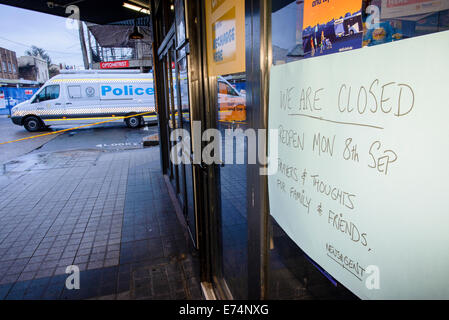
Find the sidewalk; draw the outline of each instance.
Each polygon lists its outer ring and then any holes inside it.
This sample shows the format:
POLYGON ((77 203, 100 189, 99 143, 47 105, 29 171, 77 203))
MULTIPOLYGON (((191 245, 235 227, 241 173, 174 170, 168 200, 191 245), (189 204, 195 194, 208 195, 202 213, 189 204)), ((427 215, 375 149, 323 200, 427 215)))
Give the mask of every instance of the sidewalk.
POLYGON ((0 176, 0 288, 0 299, 202 299, 198 276, 198 261, 187 234, 178 221, 160 169, 159 148, 153 148, 115 152, 91 150, 28 155, 4 166, 5 173, 0 176), (68 290, 65 286, 67 266, 73 264, 80 268, 80 290, 68 290))

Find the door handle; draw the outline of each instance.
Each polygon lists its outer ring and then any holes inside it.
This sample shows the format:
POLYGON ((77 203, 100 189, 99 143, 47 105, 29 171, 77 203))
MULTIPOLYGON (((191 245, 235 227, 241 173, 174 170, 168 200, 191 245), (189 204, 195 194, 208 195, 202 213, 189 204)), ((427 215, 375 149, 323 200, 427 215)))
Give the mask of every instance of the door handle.
POLYGON ((72 105, 72 103, 66 103, 66 105, 72 105))
POLYGON ((55 106, 60 106, 62 104, 60 103, 55 103, 55 106))

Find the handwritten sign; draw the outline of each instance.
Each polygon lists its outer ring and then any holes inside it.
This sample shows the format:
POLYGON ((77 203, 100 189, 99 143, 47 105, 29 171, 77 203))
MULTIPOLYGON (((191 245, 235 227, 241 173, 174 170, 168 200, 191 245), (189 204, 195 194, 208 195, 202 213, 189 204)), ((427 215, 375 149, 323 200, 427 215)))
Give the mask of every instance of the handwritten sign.
POLYGON ((278 129, 278 172, 269 178, 270 213, 285 231, 312 259, 355 294, 364 299, 449 298, 449 196, 449 142, 448 135, 449 101, 446 96, 449 85, 449 31, 372 47, 309 59, 276 66, 271 69, 269 111, 269 129, 278 129))

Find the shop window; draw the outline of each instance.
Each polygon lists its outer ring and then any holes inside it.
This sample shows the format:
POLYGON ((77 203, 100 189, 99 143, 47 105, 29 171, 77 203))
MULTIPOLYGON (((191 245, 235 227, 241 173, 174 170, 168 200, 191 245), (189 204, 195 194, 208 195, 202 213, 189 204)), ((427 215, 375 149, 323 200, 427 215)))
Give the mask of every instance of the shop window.
MULTIPOLYGON (((449 1, 434 1, 430 0, 414 1, 353 0, 339 2, 334 6, 328 5, 329 10, 337 10, 334 12, 326 11, 325 6, 330 3, 325 1, 315 2, 315 11, 311 10, 312 0, 303 1, 272 1, 271 30, 273 65, 287 64, 304 59, 318 59, 319 56, 332 55, 333 63, 338 62, 337 54, 351 50, 370 51, 362 47, 380 46, 389 43, 433 33, 449 30, 449 1), (344 7, 337 9, 340 4, 344 7)), ((329 274, 311 257, 287 234, 288 226, 278 224, 274 217, 270 216, 269 287, 269 299, 305 299, 314 298, 337 299, 358 298, 329 274)), ((295 79, 307 78, 320 79, 328 76, 327 70, 332 71, 333 65, 325 66, 316 67, 316 73, 309 69, 303 74, 295 74, 295 79)), ((300 180, 302 176, 312 173, 299 171, 293 174, 292 163, 285 163, 286 176, 289 180, 293 176, 300 180)), ((341 256, 341 253, 330 244, 326 250, 341 256)), ((309 211, 320 214, 321 203, 309 211)), ((357 77, 346 80, 342 74, 341 81, 355 82, 357 77)), ((298 152, 298 157, 310 157, 310 154, 298 152)), ((435 50, 430 43, 428 47, 422 47, 422 50, 435 50)), ((299 114, 317 119, 320 115, 299 114)), ((300 145, 302 137, 295 136, 296 140, 300 145)), ((359 94, 360 102, 363 95, 363 88, 359 94)), ((298 125, 294 134, 301 132, 298 125)), ((345 257, 342 266, 348 261, 349 257, 345 257)), ((307 226, 301 225, 303 232, 307 226)), ((301 198, 299 189, 297 199, 301 198)), ((289 231, 293 234, 299 230, 289 231)), ((288 188, 286 193, 293 192, 288 188)), ((364 65, 360 65, 360 73, 364 65)), ((313 127, 309 128, 324 128, 319 126, 313 127)), ((330 61, 324 59, 316 61, 330 61)), ((299 102, 301 97, 299 92, 299 102)), ((357 156, 354 161, 358 161, 357 156)))

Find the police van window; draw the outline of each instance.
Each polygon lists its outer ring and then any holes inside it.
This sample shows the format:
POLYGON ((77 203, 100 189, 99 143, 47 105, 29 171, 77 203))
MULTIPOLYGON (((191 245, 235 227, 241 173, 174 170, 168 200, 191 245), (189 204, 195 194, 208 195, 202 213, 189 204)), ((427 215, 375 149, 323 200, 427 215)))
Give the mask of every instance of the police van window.
POLYGON ((81 87, 79 86, 68 86, 68 93, 70 98, 81 98, 81 87))
POLYGON ((46 94, 47 100, 59 99, 59 93, 60 89, 59 85, 51 85, 46 88, 46 94))
POLYGON ((51 86, 44 87, 39 93, 33 101, 33 103, 42 102, 44 101, 58 99, 59 97, 60 86, 58 85, 49 85, 51 86))

